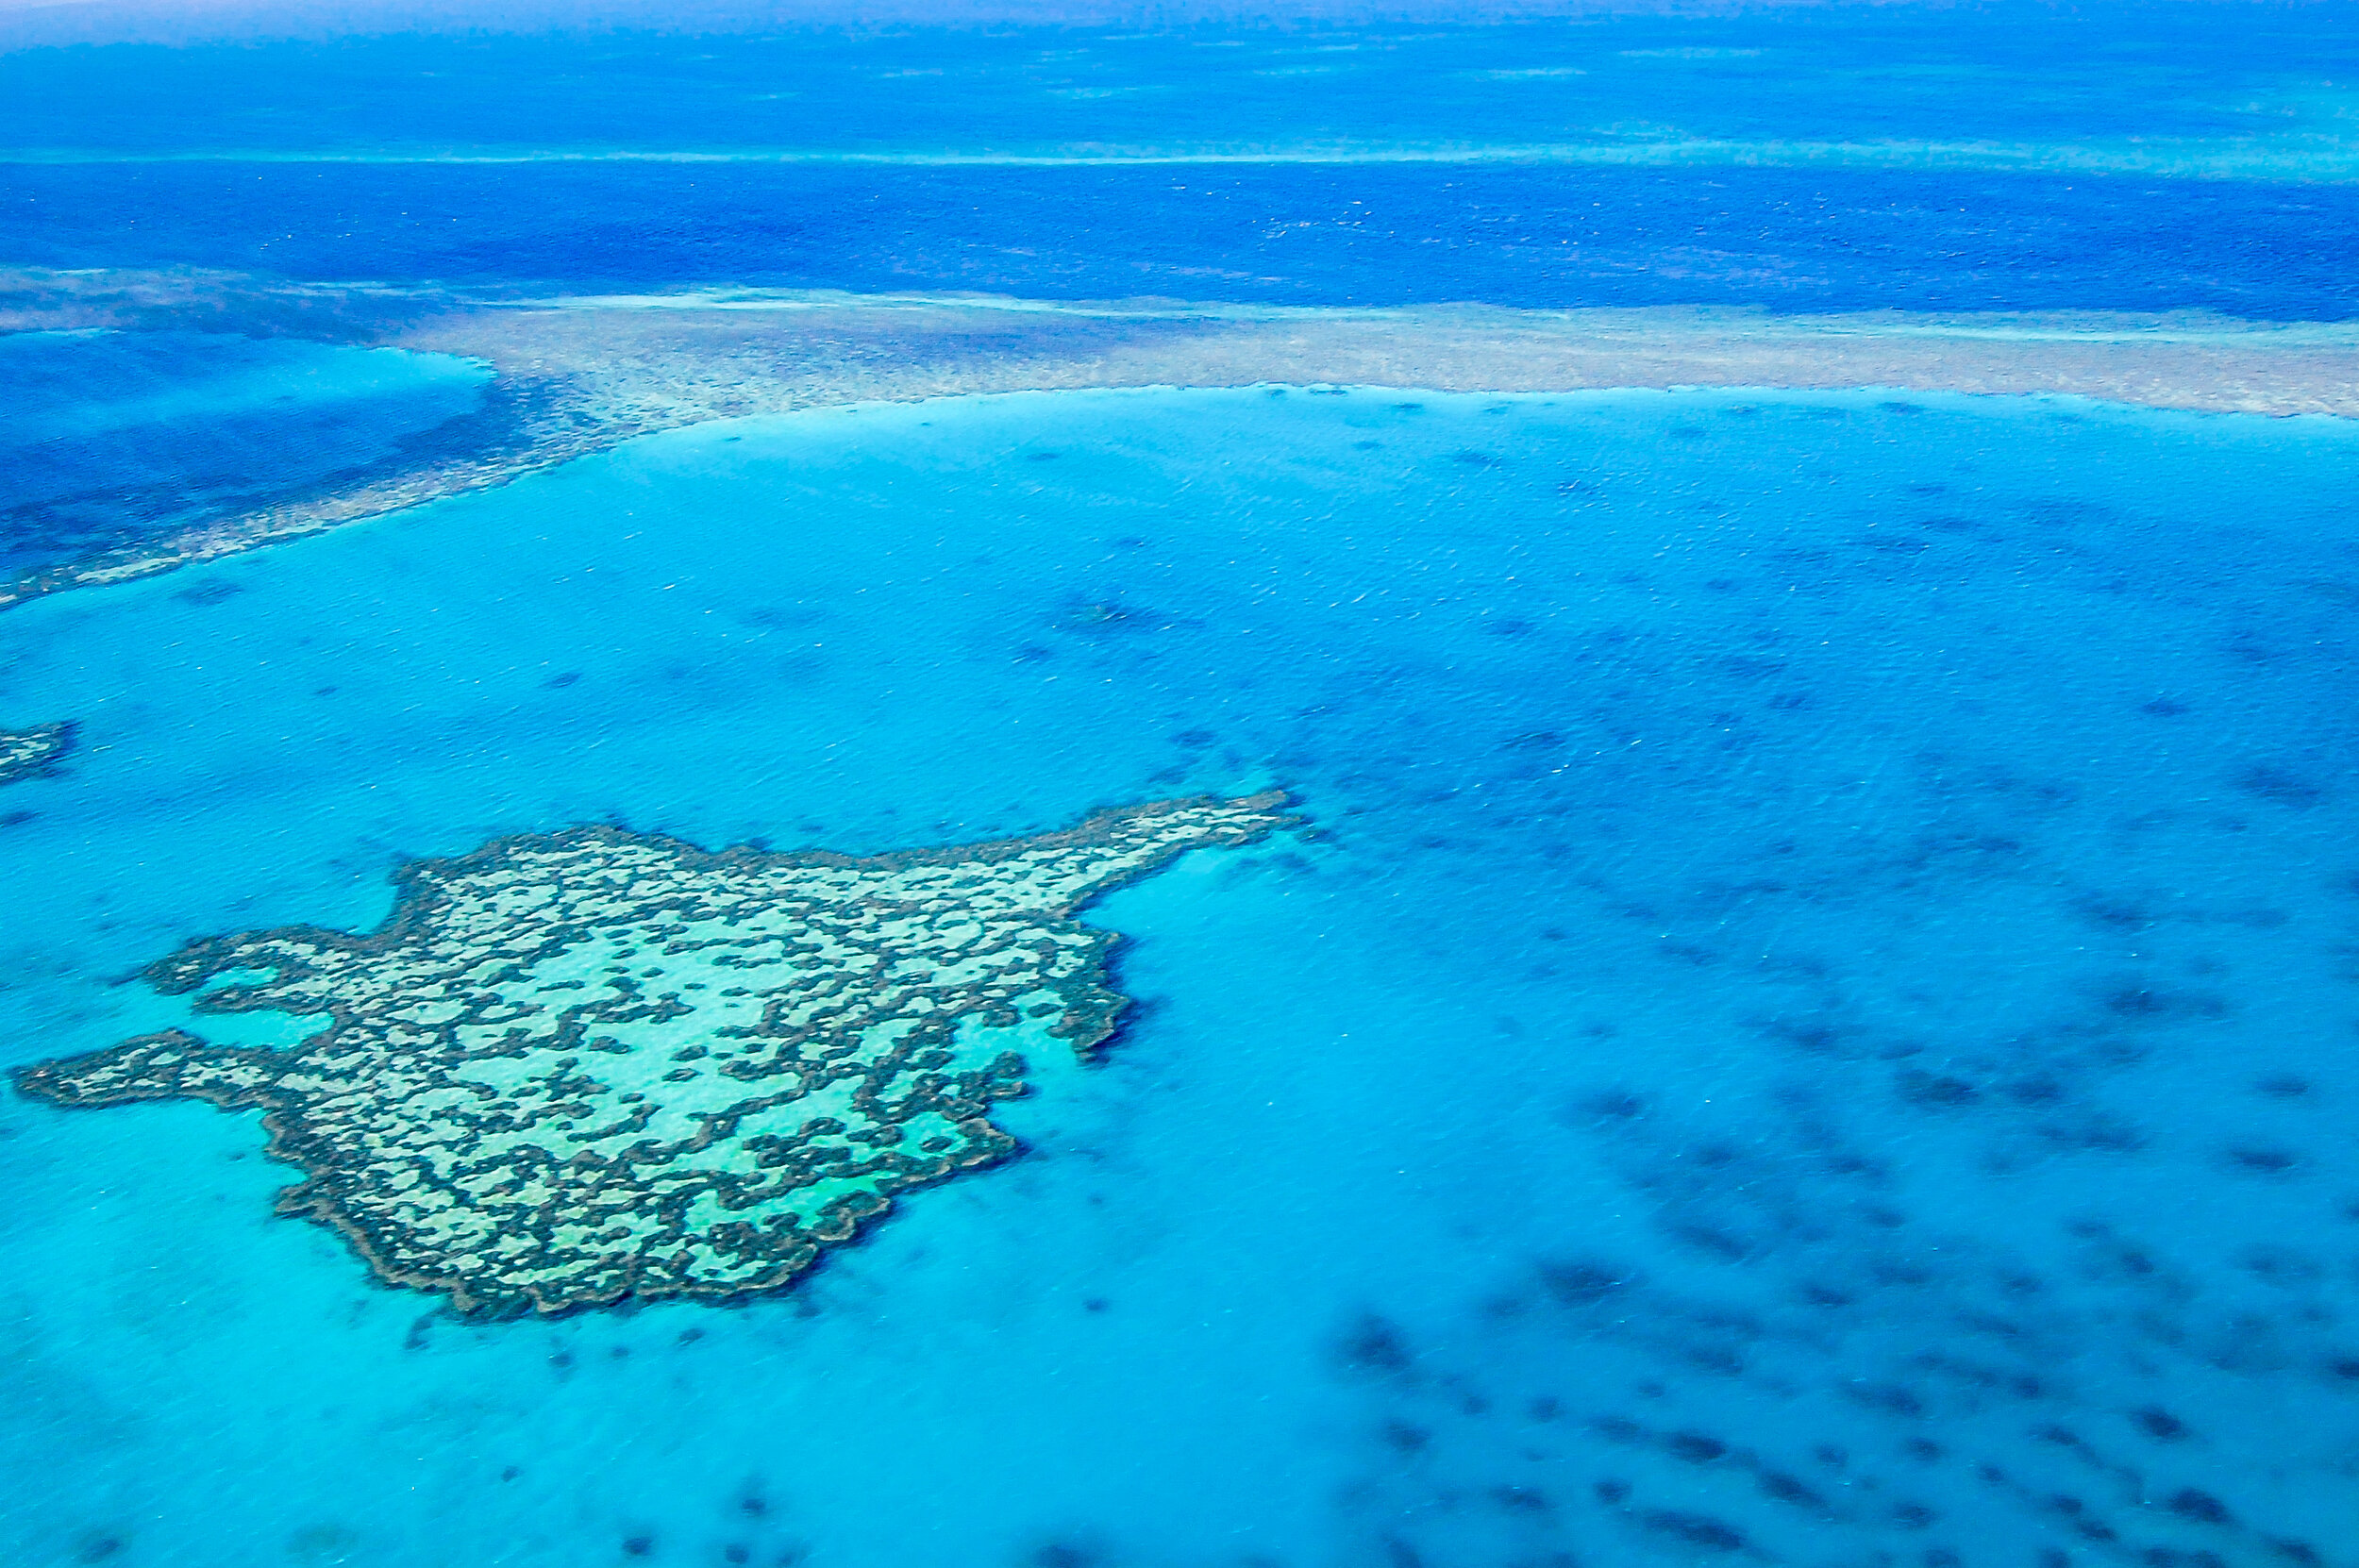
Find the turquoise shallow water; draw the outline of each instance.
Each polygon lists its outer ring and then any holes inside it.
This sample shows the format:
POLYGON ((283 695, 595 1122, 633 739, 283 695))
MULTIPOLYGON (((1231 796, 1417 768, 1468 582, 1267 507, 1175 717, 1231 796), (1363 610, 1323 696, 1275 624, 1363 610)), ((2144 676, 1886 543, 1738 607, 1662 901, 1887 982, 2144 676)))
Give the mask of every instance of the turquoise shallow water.
POLYGON ((363 927, 390 908, 390 863, 573 821, 861 851, 1041 829, 1120 800, 1284 783, 1318 835, 1191 861, 1101 905, 1141 1012, 1099 1070, 1061 1074, 1006 1114, 1028 1157, 925 1194, 782 1299, 470 1328, 376 1287, 329 1234, 273 1218, 254 1122, 187 1105, 75 1114, 7 1099, 5 1463, 49 1478, 0 1510, 10 1560, 167 1563, 1459 1564, 1751 1560, 1922 1564, 2352 1562, 2359 1168, 2351 1152, 2352 702, 2359 436, 2342 423, 2184 416, 2065 401, 1751 393, 1491 397, 1257 390, 1017 396, 815 412, 678 430, 516 484, 153 582, 44 600, 6 618, 5 713, 82 724, 71 770, 0 796, 0 878, 11 889, 0 1041, 11 1063, 95 1046, 177 1015, 122 976, 191 936, 299 920, 363 927))

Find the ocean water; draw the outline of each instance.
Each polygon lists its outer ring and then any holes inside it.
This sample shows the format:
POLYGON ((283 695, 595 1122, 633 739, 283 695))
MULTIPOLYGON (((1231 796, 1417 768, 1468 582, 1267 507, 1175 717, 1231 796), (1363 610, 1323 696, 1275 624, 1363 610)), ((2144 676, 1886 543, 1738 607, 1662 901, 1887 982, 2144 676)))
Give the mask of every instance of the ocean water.
POLYGON ((2359 1157, 2353 1154, 2353 631, 2359 631, 2359 432, 2341 421, 2190 416, 2068 400, 1774 392, 1505 397, 1249 388, 972 398, 810 411, 675 430, 514 483, 148 582, 55 596, 7 614, 0 711, 79 720, 84 746, 62 776, 7 787, 0 1047, 11 1063, 98 1046, 176 1015, 125 975, 192 936, 301 920, 363 929, 390 909, 392 863, 571 822, 863 851, 1052 828, 1110 802, 1283 784, 1313 830, 1188 861, 1098 906, 1138 1009, 1101 1066, 1055 1072, 1006 1114, 1024 1157, 920 1195, 790 1293, 729 1310, 680 1306, 476 1327, 376 1286, 330 1233, 276 1218, 256 1121, 187 1105, 78 1113, 0 1100, 8 1343, 0 1412, 8 1561, 75 1563, 1232 1565, 1789 1563, 2020 1568, 2359 1562, 2359 1157))
MULTIPOLYGON (((2359 878, 2351 644, 2359 610, 2359 432, 2353 425, 1889 390, 1493 396, 1279 387, 942 398, 708 424, 319 536, 0 615, 0 726, 75 722, 62 770, 0 789, 0 1068, 192 1020, 130 976, 192 937, 300 921, 364 931, 388 914, 393 865, 569 823, 864 852, 1053 829, 1111 803, 1284 786, 1306 831, 1186 861, 1098 905, 1136 1009, 1097 1065, 1037 1058, 1014 1161, 928 1191, 775 1298, 474 1325, 376 1284, 331 1232, 277 1217, 257 1118, 179 1104, 75 1113, 0 1093, 0 1564, 1061 1568, 2359 1568, 2359 878)), ((1739 305, 1780 310, 2209 310, 2263 322, 2348 321, 2359 307, 2359 26, 2327 6, 1823 8, 1783 14, 1178 27, 566 28, 78 43, 67 10, 0 18, 0 311, 96 299, 133 329, 0 335, 0 577, 441 468, 494 465, 538 394, 476 361, 368 346, 450 301, 755 287, 1326 307, 1739 305)), ((197 1023, 210 1039, 292 1043, 299 1023, 258 1013, 197 1023)))
POLYGON ((1312 305, 1477 301, 1504 306, 1752 304, 1778 309, 2212 309, 2261 319, 2348 319, 2359 305, 2348 261, 2359 241, 2359 34, 2347 3, 2311 6, 1838 6, 1711 17, 1595 16, 1519 23, 1253 25, 761 28, 353 33, 326 39, 0 48, 0 266, 230 269, 310 280, 437 284, 481 292, 733 285, 983 291, 1048 299, 1160 297, 1312 305))
POLYGON ((419 457, 463 428, 481 405, 490 368, 454 356, 360 348, 232 333, 165 331, 22 332, 0 336, 0 577, 9 577, 303 494, 419 457))
POLYGON ((20 158, 73 159, 519 160, 615 157, 1070 160, 1079 158, 1497 156, 1510 150, 1684 163, 1802 158, 1849 167, 1891 162, 2319 178, 2318 159, 2347 158, 2355 46, 2346 6, 2109 5, 2074 12, 2003 2, 1945 8, 1856 6, 1676 16, 1599 13, 1512 21, 1230 16, 1213 24, 923 25, 802 20, 763 29, 680 11, 660 29, 594 23, 424 31, 351 15, 334 37, 274 37, 269 18, 216 16, 211 40, 39 46, 19 15, 0 36, 0 147, 20 158))
POLYGON ((1470 167, 1268 162, 1204 167, 845 168, 828 163, 291 164, 270 161, 0 165, 0 198, 16 217, 16 255, 38 267, 219 268, 310 279, 390 278, 496 293, 749 285, 883 292, 928 289, 1058 299, 1158 297, 1317 306, 1481 302, 1526 309, 1719 303, 1792 310, 2210 309, 2257 319, 2349 320, 2359 307, 2348 259, 2359 245, 2359 185, 1973 172, 1713 167, 1707 172, 1514 163, 1470 167))

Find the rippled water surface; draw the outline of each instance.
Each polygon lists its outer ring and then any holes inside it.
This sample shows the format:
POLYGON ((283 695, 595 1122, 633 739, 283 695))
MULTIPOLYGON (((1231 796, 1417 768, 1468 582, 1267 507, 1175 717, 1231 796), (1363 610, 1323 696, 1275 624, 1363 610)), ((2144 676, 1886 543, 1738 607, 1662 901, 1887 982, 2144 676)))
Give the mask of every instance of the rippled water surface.
POLYGON ((230 268, 314 280, 434 281, 479 289, 766 284, 864 290, 979 290, 1039 298, 1164 297, 1321 304, 1479 300, 1508 306, 1748 302, 1781 309, 2214 309, 2261 318, 2347 319, 2359 302, 2347 260, 2359 234, 2359 33, 2347 4, 2308 7, 1843 7, 1719 17, 1591 17, 1499 25, 807 29, 762 37, 597 30, 14 50, 0 54, 0 265, 230 268))
POLYGON ((180 1105, 77 1114, 8 1101, 6 1451, 20 1561, 980 1563, 2348 1562, 2359 1328, 2352 1324, 2352 705, 2359 447, 2342 423, 2171 415, 2066 401, 1776 393, 1500 397, 1250 390, 1024 395, 811 412, 676 431, 495 491, 143 584, 69 594, 8 613, 8 710, 80 716, 85 748, 63 776, 8 786, 6 1048, 15 1061, 98 1045, 175 1014, 119 976, 193 935, 300 920, 363 928, 388 909, 390 860, 589 819, 690 838, 866 850, 1048 828, 1106 802, 1281 783, 1316 834, 1194 861, 1100 905, 1140 1011, 1105 1060, 1010 1109, 1024 1159, 925 1193, 782 1300, 470 1327, 377 1287, 327 1232, 274 1218, 254 1120, 180 1105))

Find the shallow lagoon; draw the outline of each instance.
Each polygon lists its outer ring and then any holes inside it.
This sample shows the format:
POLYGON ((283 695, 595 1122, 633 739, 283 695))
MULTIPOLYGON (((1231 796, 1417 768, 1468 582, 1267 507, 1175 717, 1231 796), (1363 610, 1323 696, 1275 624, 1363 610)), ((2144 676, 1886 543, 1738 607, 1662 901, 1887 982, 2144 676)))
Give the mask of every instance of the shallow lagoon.
POLYGON ((2357 436, 2340 423, 2164 415, 2066 401, 1747 393, 1488 397, 1257 390, 997 397, 813 412, 678 430, 507 487, 202 569, 10 611, 5 711, 83 723, 70 773, 8 788, 0 873, 17 894, 0 1030, 12 1061, 93 1047, 174 1012, 116 978, 192 935, 299 920, 363 926, 384 913, 393 857, 460 852, 494 834, 605 819, 695 840, 878 849, 1060 826, 1096 804, 1278 782, 1297 791, 1316 838, 1191 861, 1101 905, 1140 1011, 1101 1069, 1061 1073, 1007 1116, 1030 1157, 925 1194, 789 1296, 734 1311, 676 1307, 474 1329, 377 1288, 328 1234, 271 1218, 258 1128, 192 1106, 69 1115, 9 1099, 8 1464, 85 1459, 0 1520, 21 1560, 431 1562, 737 1561, 1176 1564, 1704 1560, 1749 1546, 1792 1561, 2033 1564, 2100 1539, 2254 1562, 2344 1550, 2359 1351, 2351 1312, 2351 824, 2357 436))

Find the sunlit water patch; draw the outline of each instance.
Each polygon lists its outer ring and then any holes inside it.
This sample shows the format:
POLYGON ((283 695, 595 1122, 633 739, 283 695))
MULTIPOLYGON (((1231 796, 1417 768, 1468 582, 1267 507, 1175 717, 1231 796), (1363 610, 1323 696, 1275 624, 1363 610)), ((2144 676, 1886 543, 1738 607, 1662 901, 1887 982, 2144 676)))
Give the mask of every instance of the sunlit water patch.
POLYGON ((11 890, 0 1034, 15 1063, 196 1017, 121 979, 192 937, 304 921, 363 929, 392 907, 391 862, 573 823, 862 853, 1044 830, 1102 804, 1284 784, 1318 833, 1187 861, 1097 906, 1137 1010, 1098 1068, 1059 1070, 996 1114, 1030 1154, 923 1193, 792 1292, 734 1311, 685 1305, 477 1326, 380 1287, 329 1234, 272 1217, 259 1127, 200 1107, 76 1112, 7 1102, 9 1360, 0 1425, 18 1465, 69 1446, 82 1460, 0 1519, 20 1560, 442 1562, 1351 1564, 1752 1560, 1962 1564, 2346 1561, 2359 1341, 2351 1299, 2352 733, 2359 435, 2337 422, 2168 415, 2063 401, 1749 393, 1491 398, 1265 390, 1002 397, 825 411, 676 431, 510 486, 203 569, 10 611, 0 702, 82 726, 62 772, 8 785, 0 876, 11 890))

